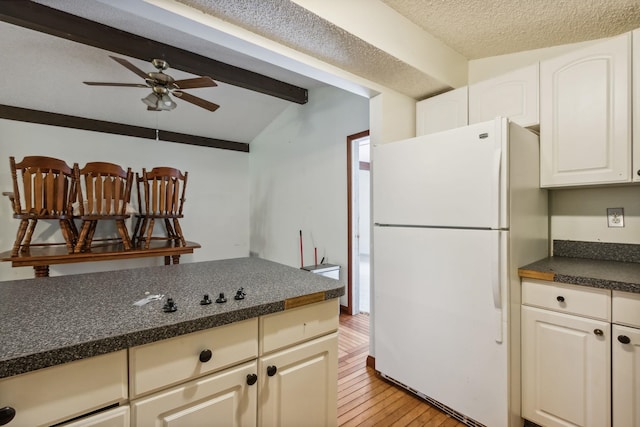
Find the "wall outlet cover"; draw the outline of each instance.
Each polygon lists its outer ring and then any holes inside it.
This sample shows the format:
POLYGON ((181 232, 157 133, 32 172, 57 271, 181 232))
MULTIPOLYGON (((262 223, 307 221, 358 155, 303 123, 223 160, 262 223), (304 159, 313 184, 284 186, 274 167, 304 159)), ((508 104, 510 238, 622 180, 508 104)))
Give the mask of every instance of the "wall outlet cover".
POLYGON ((608 227, 624 227, 624 212, 623 208, 607 208, 607 217, 608 227))

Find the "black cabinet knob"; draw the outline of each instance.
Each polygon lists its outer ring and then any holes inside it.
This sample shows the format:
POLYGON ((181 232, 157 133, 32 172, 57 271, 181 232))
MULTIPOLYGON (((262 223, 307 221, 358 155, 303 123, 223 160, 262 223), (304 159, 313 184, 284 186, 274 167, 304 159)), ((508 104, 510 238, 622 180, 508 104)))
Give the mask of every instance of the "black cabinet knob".
POLYGON ((4 408, 0 408, 0 425, 5 425, 12 421, 15 417, 16 413, 15 409, 11 407, 2 407, 4 408))
POLYGON ((562 296, 557 296, 557 298, 556 298, 558 302, 562 302, 561 303, 565 301, 565 298, 562 296))
POLYGON ((205 363, 211 360, 212 356, 212 351, 208 349, 205 349, 200 352, 199 358, 200 362, 205 363))
POLYGON ((637 174, 638 175, 640 176, 640 169, 638 169, 637 174))
POLYGON ((594 331, 593 331, 596 336, 603 336, 604 334, 604 332, 600 329, 594 329, 594 331))
POLYGON ((248 385, 250 386, 255 384, 256 383, 258 378, 257 374, 248 374, 246 378, 247 384, 248 385))
POLYGON ((625 335, 619 335, 617 338, 620 343, 625 344, 629 344, 631 341, 629 337, 625 335))
POLYGON ((274 376, 277 372, 277 367, 272 365, 271 365, 267 367, 267 375, 271 377, 274 376))

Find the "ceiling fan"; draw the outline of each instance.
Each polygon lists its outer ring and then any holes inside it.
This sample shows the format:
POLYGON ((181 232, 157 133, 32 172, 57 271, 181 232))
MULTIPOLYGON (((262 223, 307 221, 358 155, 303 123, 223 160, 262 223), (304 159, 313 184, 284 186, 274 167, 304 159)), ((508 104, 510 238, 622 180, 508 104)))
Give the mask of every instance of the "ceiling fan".
POLYGON ((136 83, 82 82, 85 84, 95 86, 107 86, 130 87, 149 88, 153 91, 144 98, 141 99, 149 111, 161 111, 172 110, 176 107, 176 103, 172 100, 171 95, 205 109, 213 112, 219 108, 219 105, 208 101, 185 92, 182 90, 187 89, 218 86, 211 77, 205 76, 180 80, 176 80, 169 75, 163 72, 169 68, 169 64, 165 61, 160 59, 154 59, 150 62, 158 70, 153 72, 145 72, 134 65, 126 59, 110 56, 114 60, 139 76, 143 78, 146 84, 136 83))

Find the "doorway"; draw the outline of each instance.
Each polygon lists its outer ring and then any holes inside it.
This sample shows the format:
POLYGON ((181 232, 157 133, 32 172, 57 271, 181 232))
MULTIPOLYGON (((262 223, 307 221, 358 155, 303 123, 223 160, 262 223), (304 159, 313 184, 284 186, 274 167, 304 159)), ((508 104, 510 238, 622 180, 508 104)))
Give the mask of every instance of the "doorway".
POLYGON ((369 313, 371 301, 370 288, 370 231, 371 227, 370 216, 370 146, 369 131, 364 131, 347 137, 347 159, 348 177, 347 184, 348 206, 348 279, 348 303, 346 310, 348 314, 369 313))

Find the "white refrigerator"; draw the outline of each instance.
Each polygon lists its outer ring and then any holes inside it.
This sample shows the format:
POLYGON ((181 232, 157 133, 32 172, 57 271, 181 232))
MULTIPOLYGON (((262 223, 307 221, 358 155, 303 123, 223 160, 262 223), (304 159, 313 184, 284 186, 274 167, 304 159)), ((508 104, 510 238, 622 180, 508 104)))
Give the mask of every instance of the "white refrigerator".
POLYGON ((374 145, 372 151, 373 207, 373 344, 376 368, 382 375, 415 393, 471 426, 503 427, 520 425, 520 284, 516 268, 548 256, 547 193, 539 188, 539 147, 537 135, 502 118, 491 121, 401 141, 374 145))

